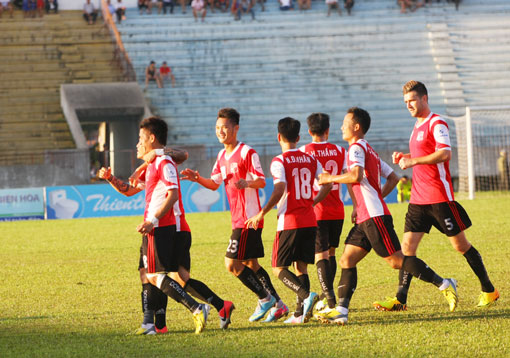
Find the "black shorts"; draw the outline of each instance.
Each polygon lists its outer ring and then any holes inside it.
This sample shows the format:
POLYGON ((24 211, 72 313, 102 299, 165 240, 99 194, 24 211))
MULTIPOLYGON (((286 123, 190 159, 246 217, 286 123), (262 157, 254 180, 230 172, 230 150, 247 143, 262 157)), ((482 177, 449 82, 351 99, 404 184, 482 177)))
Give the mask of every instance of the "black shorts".
POLYGON ((316 227, 308 227, 306 228, 301 228, 281 231, 277 232, 273 245, 272 260, 272 267, 289 267, 293 262, 300 261, 310 264, 314 264, 315 253, 314 246, 315 248, 316 227))
POLYGON ((176 233, 177 237, 178 245, 178 253, 179 257, 178 260, 178 264, 184 268, 189 272, 191 266, 190 249, 192 241, 192 237, 190 232, 186 231, 181 231, 176 233))
POLYGON ((178 239, 176 233, 176 225, 171 226, 157 227, 150 233, 143 236, 142 245, 142 250, 144 266, 148 273, 178 272, 179 263, 179 250, 178 239))
POLYGON ((462 206, 455 201, 425 205, 409 204, 408 211, 406 215, 404 232, 420 232, 429 233, 432 226, 436 227, 439 231, 450 237, 456 235, 470 227, 472 223, 468 215, 462 206))
POLYGON ((264 257, 264 249, 261 235, 262 231, 261 227, 257 230, 244 228, 237 228, 233 230, 225 255, 228 258, 240 260, 245 260, 264 257))
POLYGON ((369 251, 373 248, 376 253, 383 258, 390 256, 401 249, 400 243, 397 235, 394 229, 393 222, 391 215, 384 215, 382 216, 374 217, 367 220, 360 224, 357 224, 351 229, 344 244, 348 244, 363 248, 367 251, 369 251))
POLYGON ((339 245, 340 237, 342 230, 344 220, 317 220, 317 229, 315 247, 315 253, 327 251, 332 247, 337 248, 339 245))

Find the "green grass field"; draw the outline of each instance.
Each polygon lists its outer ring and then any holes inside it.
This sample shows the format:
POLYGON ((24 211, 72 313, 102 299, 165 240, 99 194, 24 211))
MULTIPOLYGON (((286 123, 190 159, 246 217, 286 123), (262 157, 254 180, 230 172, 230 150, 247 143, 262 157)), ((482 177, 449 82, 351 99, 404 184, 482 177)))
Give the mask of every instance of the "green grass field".
MULTIPOLYGON (((193 333, 194 327, 190 313, 181 306, 169 300, 167 319, 170 334, 144 337, 129 335, 141 324, 140 284, 137 269, 140 238, 135 229, 140 217, 0 223, 0 278, 0 357, 327 357, 437 357, 496 357, 510 356, 510 310, 506 305, 510 285, 508 263, 510 259, 509 197, 491 194, 472 201, 461 201, 473 220, 473 227, 467 231, 468 238, 482 254, 492 280, 501 293, 501 299, 490 309, 475 309, 480 288, 478 281, 462 256, 453 251, 447 239, 436 231, 425 237, 420 247, 419 255, 442 276, 458 278, 460 302, 455 313, 449 313, 446 301, 437 289, 416 279, 412 283, 407 312, 377 312, 372 307, 372 301, 395 294, 398 274, 372 252, 358 267, 358 288, 351 303, 348 326, 324 325, 314 322, 290 327, 280 322, 273 324, 249 323, 248 318, 256 304, 256 297, 224 269, 223 258, 230 233, 230 213, 189 214, 188 219, 193 233, 192 260, 192 276, 205 282, 223 298, 234 301, 237 308, 234 312, 232 325, 225 331, 219 329, 219 318, 213 308, 206 331, 198 336, 193 333)), ((276 219, 273 211, 267 217, 264 232, 266 256, 261 263, 270 271, 270 254, 276 219)), ((406 205, 390 205, 398 235, 402 234, 406 205)), ((288 306, 294 306, 295 296, 277 280, 273 279, 276 288, 288 306)), ((315 269, 311 266, 310 273, 313 290, 319 290, 315 269)), ((350 228, 350 224, 345 224, 342 241, 350 228)))

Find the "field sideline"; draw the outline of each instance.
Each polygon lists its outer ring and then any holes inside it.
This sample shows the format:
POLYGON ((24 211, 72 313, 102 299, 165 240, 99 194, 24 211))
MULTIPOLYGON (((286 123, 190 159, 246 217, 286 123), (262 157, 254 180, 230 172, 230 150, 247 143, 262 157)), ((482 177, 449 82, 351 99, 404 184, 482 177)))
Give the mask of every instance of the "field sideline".
MULTIPOLYGON (((437 357, 510 357, 510 309, 506 306, 510 285, 508 264, 510 260, 509 195, 486 194, 473 201, 460 201, 471 216, 474 226, 467 231, 468 238, 482 254, 492 280, 501 293, 501 299, 490 309, 475 309, 480 288, 479 283, 462 256, 454 252, 448 241, 435 230, 424 238, 419 254, 440 276, 458 278, 460 302, 456 312, 450 313, 443 297, 433 286, 414 280, 411 286, 408 312, 393 313, 379 312, 372 309, 372 301, 395 294, 398 274, 372 252, 358 267, 358 288, 352 300, 348 326, 325 326, 315 322, 290 327, 280 322, 273 324, 249 323, 248 318, 256 304, 256 297, 224 269, 223 258, 230 233, 230 213, 191 214, 187 216, 193 233, 192 260, 192 276, 205 282, 223 298, 234 301, 237 308, 233 314, 233 323, 227 331, 220 330, 217 312, 212 308, 209 324, 202 335, 195 336, 191 314, 181 306, 169 300, 167 319, 170 334, 144 337, 130 335, 141 323, 140 285, 137 271, 140 236, 134 231, 141 217, 0 223, 0 255, 2 284, 0 290, 0 357, 312 357, 437 357)), ((263 234, 266 251, 262 264, 270 271, 270 255, 276 220, 274 211, 267 215, 263 234)), ((389 206, 393 214, 397 234, 402 235, 406 205, 393 204, 389 206)), ((272 282, 292 311, 295 304, 295 296, 275 278, 272 282)), ((309 270, 313 290, 319 290, 315 269, 309 270)), ((342 235, 342 243, 351 225, 346 222, 342 235)), ((339 277, 339 271, 335 280, 336 287, 339 277)))

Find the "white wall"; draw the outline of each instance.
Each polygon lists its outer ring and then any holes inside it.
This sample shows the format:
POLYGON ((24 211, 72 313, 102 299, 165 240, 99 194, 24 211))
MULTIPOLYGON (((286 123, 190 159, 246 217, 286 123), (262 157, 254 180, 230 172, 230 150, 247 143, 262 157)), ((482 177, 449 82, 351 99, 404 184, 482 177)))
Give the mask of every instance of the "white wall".
MULTIPOLYGON (((82 10, 85 2, 85 0, 59 0, 59 10, 82 10)), ((137 0, 122 0, 126 7, 136 7, 137 5, 137 0)), ((99 9, 100 0, 91 0, 95 7, 99 9)))

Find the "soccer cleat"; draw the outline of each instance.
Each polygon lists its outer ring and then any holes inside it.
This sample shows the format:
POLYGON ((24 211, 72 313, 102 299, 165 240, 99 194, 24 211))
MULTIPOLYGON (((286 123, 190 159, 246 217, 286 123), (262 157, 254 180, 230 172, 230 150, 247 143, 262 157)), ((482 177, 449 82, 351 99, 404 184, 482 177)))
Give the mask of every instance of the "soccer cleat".
POLYGON ((376 310, 383 311, 405 311, 407 310, 407 306, 404 302, 404 304, 400 303, 396 297, 390 298, 392 297, 387 297, 385 300, 381 301, 376 301, 372 304, 376 310))
POLYGON ((283 322, 286 324, 300 324, 304 323, 304 315, 299 316, 297 317, 293 314, 291 314, 291 316, 283 322))
POLYGON ((289 311, 288 307, 284 304, 283 303, 283 307, 280 308, 274 307, 270 310, 267 318, 263 322, 267 323, 268 322, 274 322, 283 317, 288 315, 289 311))
POLYGON ((259 300, 256 308, 253 314, 250 316, 249 321, 252 322, 257 321, 263 318, 268 311, 273 307, 276 302, 276 301, 275 297, 271 296, 269 297, 271 297, 269 301, 265 302, 261 302, 261 300, 259 300))
POLYGON ((452 278, 451 278, 445 280, 448 280, 450 284, 446 289, 442 291, 445 297, 449 304, 449 308, 451 312, 453 312, 457 306, 458 302, 457 289, 457 281, 452 278))
POLYGON ((321 311, 326 308, 328 307, 328 303, 327 298, 324 298, 317 303, 315 307, 315 311, 321 311))
POLYGON ((155 324, 143 324, 133 333, 136 335, 155 335, 156 333, 156 329, 154 325, 155 324))
POLYGON ((200 334, 204 329, 206 325, 207 320, 210 309, 210 306, 207 304, 200 304, 200 311, 196 313, 193 314, 193 318, 195 325, 196 329, 195 330, 195 334, 200 334))
POLYGON ((495 291, 489 293, 487 292, 482 292, 479 297, 479 302, 476 307, 487 307, 491 306, 494 302, 498 300, 500 296, 499 293, 497 289, 493 290, 495 291))
POLYGON ((164 334, 168 333, 168 331, 167 326, 164 326, 164 327, 160 329, 156 328, 156 333, 159 334, 164 334))
POLYGON ((227 329, 229 325, 231 322, 231 315, 233 311, 235 308, 234 304, 230 301, 224 301, 224 304, 223 308, 219 311, 220 321, 220 328, 223 329, 227 329))
POLYGON ((324 323, 335 323, 340 325, 344 325, 347 323, 348 319, 348 314, 343 314, 339 312, 340 311, 335 308, 330 308, 328 307, 321 311, 316 313, 315 316, 318 320, 319 322, 324 323))
POLYGON ((312 315, 314 306, 316 305, 319 299, 319 296, 314 292, 310 292, 308 297, 307 298, 303 300, 303 311, 304 321, 307 322, 310 318, 312 315))

